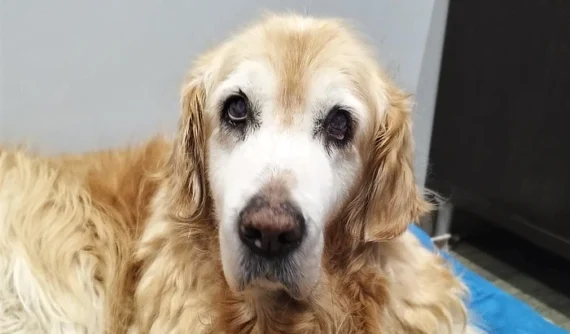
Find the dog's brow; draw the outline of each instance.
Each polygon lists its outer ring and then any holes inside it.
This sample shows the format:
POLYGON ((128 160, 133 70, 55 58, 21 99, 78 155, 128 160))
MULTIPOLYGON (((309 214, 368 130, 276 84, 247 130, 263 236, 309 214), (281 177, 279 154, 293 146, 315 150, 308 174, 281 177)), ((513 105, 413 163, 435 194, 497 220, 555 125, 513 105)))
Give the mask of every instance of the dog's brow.
POLYGON ((306 74, 309 61, 305 50, 306 48, 300 40, 289 39, 285 45, 280 59, 276 60, 278 67, 279 65, 278 76, 280 79, 278 97, 278 101, 284 111, 284 119, 286 123, 291 123, 293 116, 296 110, 301 110, 305 102, 306 86, 306 74))
POLYGON ((306 101, 307 91, 310 75, 318 67, 319 62, 323 60, 326 52, 326 45, 335 37, 331 34, 327 34, 325 30, 316 35, 314 31, 296 31, 294 32, 275 34, 272 38, 273 42, 272 47, 269 53, 269 60, 275 69, 279 79, 278 88, 278 102, 283 111, 283 120, 285 124, 292 123, 296 112, 302 111, 306 101))

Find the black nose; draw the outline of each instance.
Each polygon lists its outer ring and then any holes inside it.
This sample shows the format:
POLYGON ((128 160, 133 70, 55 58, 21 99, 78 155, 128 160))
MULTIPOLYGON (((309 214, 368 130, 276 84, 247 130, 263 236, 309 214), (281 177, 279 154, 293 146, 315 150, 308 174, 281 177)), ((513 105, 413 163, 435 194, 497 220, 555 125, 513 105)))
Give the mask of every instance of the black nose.
POLYGON ((253 252, 268 258, 277 257, 283 257, 300 246, 305 233, 305 221, 302 214, 298 208, 289 201, 279 201, 277 202, 269 200, 263 196, 255 196, 240 213, 239 226, 239 235, 242 242, 253 252))

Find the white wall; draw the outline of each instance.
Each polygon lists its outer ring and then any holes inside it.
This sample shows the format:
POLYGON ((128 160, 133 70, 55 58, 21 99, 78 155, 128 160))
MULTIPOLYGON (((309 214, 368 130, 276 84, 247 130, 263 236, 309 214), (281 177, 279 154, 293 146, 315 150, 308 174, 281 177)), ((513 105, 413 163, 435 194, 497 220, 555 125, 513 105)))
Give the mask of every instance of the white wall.
POLYGON ((207 47, 217 43, 245 22, 258 16, 264 9, 275 10, 286 9, 309 14, 342 16, 354 22, 369 38, 376 47, 381 59, 402 86, 412 93, 417 93, 419 114, 415 132, 417 141, 419 182, 423 182, 431 125, 433 97, 435 92, 433 67, 439 60, 440 47, 430 35, 430 27, 441 35, 445 15, 440 15, 448 0, 378 0, 356 1, 335 0, 291 1, 268 0, 230 1, 173 1, 135 0, 126 1, 34 0, 2 0, 0 4, 0 142, 25 142, 49 152, 80 151, 113 146, 142 139, 157 131, 173 129, 178 114, 178 89, 185 71, 195 56, 207 47), (422 70, 422 64, 429 66, 430 70, 422 70))

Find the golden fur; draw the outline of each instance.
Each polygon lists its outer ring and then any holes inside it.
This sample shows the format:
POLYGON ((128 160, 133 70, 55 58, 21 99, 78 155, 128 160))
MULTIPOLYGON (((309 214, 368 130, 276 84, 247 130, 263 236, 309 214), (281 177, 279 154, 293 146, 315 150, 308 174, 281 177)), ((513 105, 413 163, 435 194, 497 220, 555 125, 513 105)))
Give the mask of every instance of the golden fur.
POLYGON ((222 271, 217 229, 207 179, 205 146, 215 120, 206 119, 203 111, 208 89, 197 83, 203 67, 222 55, 226 58, 216 75, 221 79, 232 70, 244 49, 262 53, 275 67, 281 81, 281 102, 290 113, 283 114, 284 120, 292 119, 304 97, 304 75, 327 60, 331 54, 346 46, 366 49, 339 20, 316 20, 317 29, 306 29, 304 34, 288 34, 290 26, 302 23, 297 16, 270 17, 200 58, 183 86, 180 126, 175 141, 157 137, 138 147, 79 155, 44 157, 22 149, 0 149, 0 333, 277 333, 465 333, 471 329, 464 303, 466 289, 448 268, 442 258, 423 249, 415 238, 405 231, 407 224, 429 211, 430 207, 423 199, 415 184, 412 167, 412 146, 409 99, 389 81, 373 61, 364 60, 351 67, 353 59, 346 58, 328 65, 351 71, 368 106, 377 110, 378 100, 387 101, 387 110, 370 125, 368 134, 359 138, 359 153, 365 162, 365 170, 358 184, 327 227, 320 282, 306 300, 295 300, 282 293, 233 292, 227 285, 222 271), (370 96, 370 89, 383 92, 383 96, 370 96), (325 54, 314 51, 327 44, 325 54))

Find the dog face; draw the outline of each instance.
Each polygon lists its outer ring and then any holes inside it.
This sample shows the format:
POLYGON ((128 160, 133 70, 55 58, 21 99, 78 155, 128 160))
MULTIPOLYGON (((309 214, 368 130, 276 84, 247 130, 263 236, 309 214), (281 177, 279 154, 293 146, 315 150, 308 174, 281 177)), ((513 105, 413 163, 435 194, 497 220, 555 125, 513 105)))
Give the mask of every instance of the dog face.
POLYGON ((319 281, 326 228, 332 224, 342 225, 349 236, 358 242, 372 242, 396 236, 404 231, 409 220, 417 217, 426 206, 418 195, 411 168, 411 142, 406 98, 384 78, 365 45, 338 21, 294 16, 278 16, 265 19, 202 57, 188 78, 183 90, 183 112, 179 138, 174 156, 180 184, 184 185, 191 211, 200 211, 209 197, 212 201, 218 224, 221 258, 224 274, 230 287, 237 291, 250 288, 283 288, 294 298, 304 298, 319 281))

